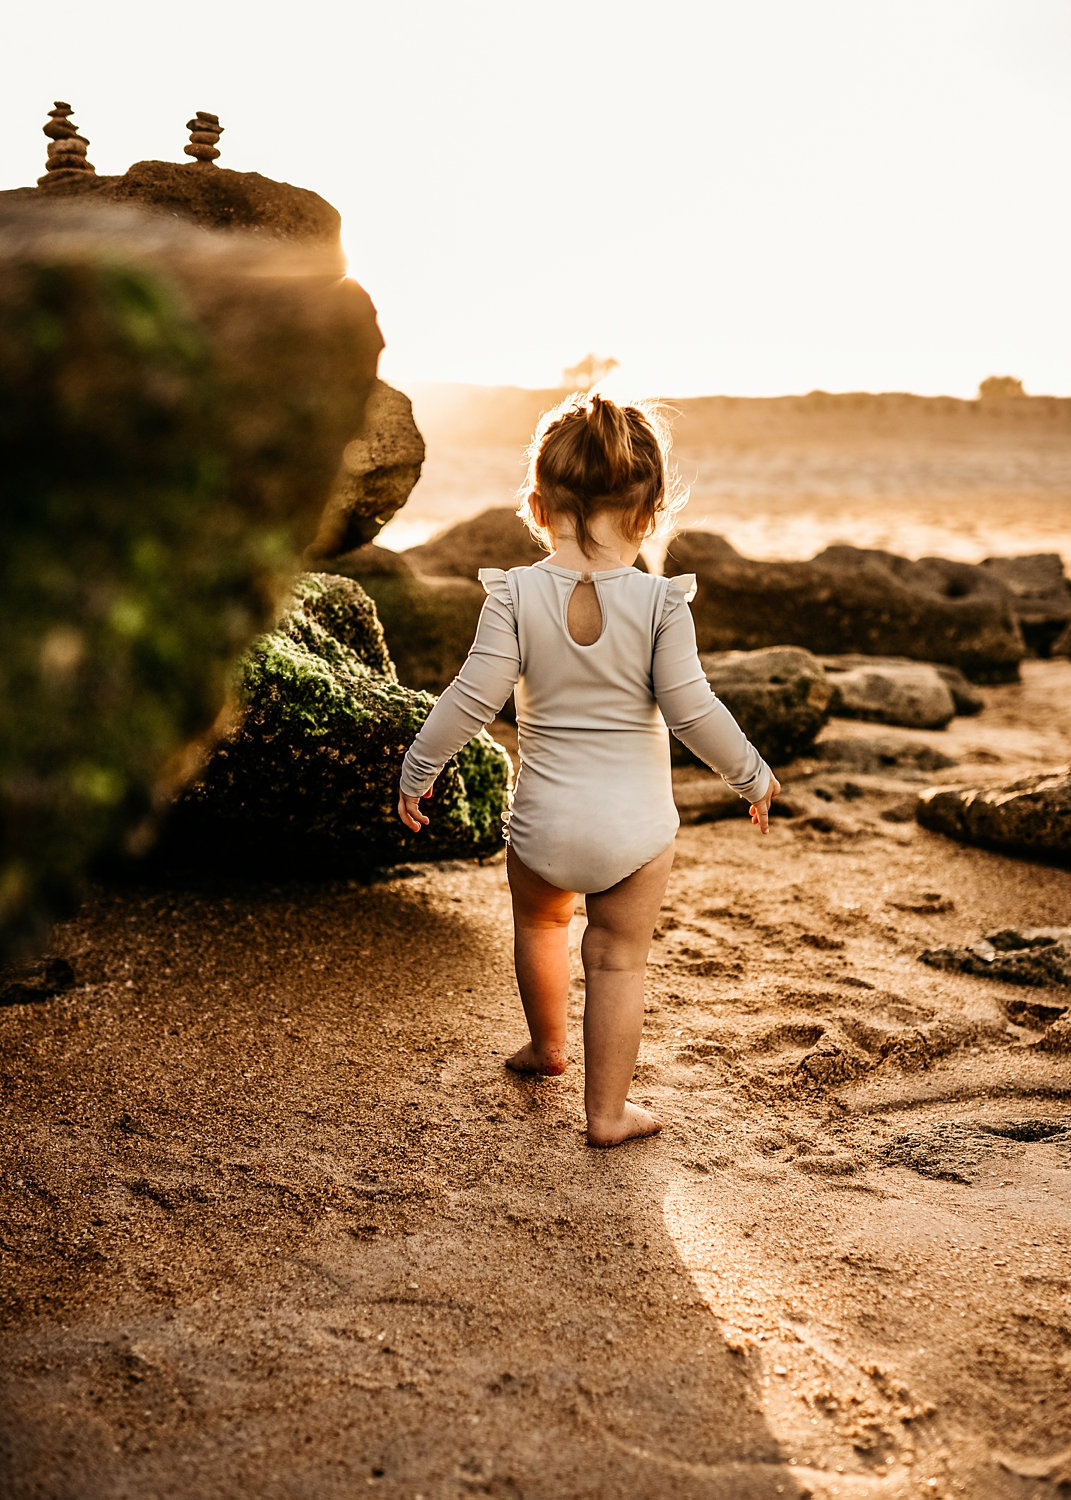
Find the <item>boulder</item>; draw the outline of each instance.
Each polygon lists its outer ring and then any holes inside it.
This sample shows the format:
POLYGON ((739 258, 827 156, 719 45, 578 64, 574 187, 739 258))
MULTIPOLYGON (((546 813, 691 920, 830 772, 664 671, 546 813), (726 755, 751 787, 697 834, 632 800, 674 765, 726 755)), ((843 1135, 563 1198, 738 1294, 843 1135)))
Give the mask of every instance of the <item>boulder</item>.
MULTIPOLYGON (((924 951, 919 956, 920 960, 932 967, 995 978, 1017 985, 1071 988, 1071 929, 1007 929, 993 933, 962 947, 943 947, 924 951)), ((1057 1018, 1067 1007, 1048 1007, 1024 1019, 1047 1023, 1057 1018)))
MULTIPOLYGON (((387 572, 380 556, 371 559, 377 570, 364 571, 363 558, 357 562, 358 552, 343 560, 374 601, 399 680, 408 687, 439 694, 456 675, 472 643, 486 593, 478 582, 458 577, 424 578, 407 571, 387 572)), ((368 548, 359 550, 366 557, 368 548)), ((407 565, 404 553, 400 561, 407 565)))
POLYGON ((307 557, 310 567, 367 545, 405 503, 419 478, 425 455, 425 443, 414 421, 410 398, 377 379, 370 392, 360 433, 345 446, 342 467, 307 557))
POLYGON ((827 672, 832 698, 830 711, 835 717, 859 719, 917 729, 943 729, 955 715, 955 701, 949 688, 933 665, 920 662, 891 663, 885 660, 865 665, 866 659, 852 658, 858 664, 843 666, 840 658, 824 657, 821 661, 827 672))
POLYGON ((722 538, 702 531, 684 531, 671 542, 665 565, 666 573, 691 572, 699 576, 699 588, 692 607, 700 650, 754 649, 781 644, 799 645, 821 655, 851 652, 937 662, 956 666, 975 682, 1015 681, 1025 649, 1010 589, 986 568, 934 559, 915 562, 884 552, 834 546, 805 562, 758 561, 744 558, 722 538))
MULTIPOLYGON (((922 779, 937 771, 949 768, 957 764, 955 759, 923 742, 890 738, 826 738, 819 741, 810 753, 812 757, 842 769, 849 769, 863 775, 887 775, 900 779, 922 779)), ((914 817, 914 803, 910 814, 914 817)))
POLYGON ((248 172, 215 167, 207 172, 192 162, 141 161, 119 176, 79 174, 75 178, 48 179, 37 188, 0 191, 0 200, 47 201, 91 197, 94 204, 117 203, 131 205, 161 218, 194 221, 212 230, 235 230, 272 239, 299 242, 333 252, 330 270, 339 276, 346 273, 341 244, 341 218, 337 210, 315 192, 248 172))
MULTIPOLYGON (((924 663, 934 670, 945 684, 951 694, 956 715, 972 716, 981 712, 985 705, 985 700, 980 690, 970 683, 959 669, 940 663, 924 663)), ((835 656, 824 656, 819 659, 828 672, 835 673, 856 668, 873 668, 915 666, 920 664, 907 657, 885 657, 846 653, 835 656)))
POLYGON ((210 730, 223 704, 233 663, 273 618, 334 481, 344 443, 359 426, 382 342, 371 303, 359 286, 333 275, 334 256, 145 215, 87 194, 68 201, 8 201, 0 213, 0 461, 7 493, 0 550, 0 718, 0 953, 30 943, 34 928, 71 905, 90 860, 146 844, 153 807, 173 794, 187 746, 210 730))
MULTIPOLYGON (((485 567, 509 568, 532 565, 547 556, 546 550, 539 545, 511 507, 493 507, 448 528, 421 545, 409 549, 403 554, 418 572, 429 577, 455 577, 475 580, 478 569, 485 567)), ((635 565, 641 571, 647 571, 643 558, 638 558, 635 565)))
MULTIPOLYGON (((372 542, 326 560, 316 571, 330 572, 357 579, 400 576, 415 577, 414 569, 402 554, 372 542)), ((311 548, 306 557, 307 562, 311 562, 311 548)))
POLYGON ((750 652, 732 652, 702 655, 701 662, 710 685, 766 759, 779 763, 792 759, 809 747, 829 717, 832 691, 821 664, 809 652, 797 647, 778 647, 750 652))
POLYGON ((1071 627, 1071 585, 1064 573, 1062 558, 1056 553, 1040 553, 1013 557, 988 557, 980 565, 997 577, 1010 589, 1015 601, 1015 608, 1027 647, 1036 657, 1047 657, 1053 654, 1054 643, 1071 627))
POLYGON ((419 574, 438 578, 453 577, 475 580, 478 569, 485 567, 509 568, 534 564, 547 556, 546 550, 536 542, 513 508, 506 506, 488 509, 439 533, 427 542, 409 549, 403 554, 419 574))
POLYGON ((1034 775, 1003 786, 958 787, 927 790, 920 799, 916 815, 921 826, 966 842, 1009 852, 1032 855, 1063 864, 1071 862, 1071 766, 1053 772, 1034 775))
POLYGON ((272 870, 355 873, 402 860, 491 855, 502 848, 502 822, 512 778, 509 757, 484 731, 441 773, 429 811, 433 823, 419 835, 413 835, 396 819, 397 783, 404 754, 435 700, 399 684, 389 660, 375 611, 360 585, 338 576, 307 573, 299 579, 291 606, 275 629, 257 640, 242 661, 236 717, 176 804, 162 843, 162 857, 272 870))

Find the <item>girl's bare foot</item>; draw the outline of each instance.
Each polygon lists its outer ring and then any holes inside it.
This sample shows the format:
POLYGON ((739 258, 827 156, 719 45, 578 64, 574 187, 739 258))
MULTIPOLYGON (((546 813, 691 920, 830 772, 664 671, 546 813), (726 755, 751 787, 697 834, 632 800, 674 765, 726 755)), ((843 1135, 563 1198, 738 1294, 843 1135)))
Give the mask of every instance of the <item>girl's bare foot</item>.
POLYGON ((550 1077, 559 1076, 565 1072, 568 1060, 564 1049, 546 1049, 538 1053, 532 1043, 527 1043, 514 1054, 506 1060, 505 1066, 518 1072, 550 1077))
POLYGON ((621 1117, 615 1121, 588 1120, 587 1141, 590 1146, 602 1148, 614 1147, 632 1139, 648 1137, 659 1133, 662 1128, 661 1122, 648 1111, 626 1100, 621 1117))

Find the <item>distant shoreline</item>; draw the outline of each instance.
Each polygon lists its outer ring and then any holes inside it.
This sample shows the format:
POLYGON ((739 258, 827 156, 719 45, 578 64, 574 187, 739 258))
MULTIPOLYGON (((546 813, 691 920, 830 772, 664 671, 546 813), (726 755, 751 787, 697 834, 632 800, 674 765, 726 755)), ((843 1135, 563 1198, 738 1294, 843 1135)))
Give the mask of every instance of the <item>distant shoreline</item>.
MULTIPOLYGON (((911 434, 926 441, 1006 441, 1009 436, 1034 436, 1047 441, 1071 438, 1071 397, 1031 395, 985 399, 918 395, 905 392, 813 392, 772 397, 718 395, 658 398, 675 413, 675 441, 680 445, 758 440, 769 442, 816 438, 902 440, 911 434)), ((417 422, 428 441, 485 447, 527 445, 540 414, 568 394, 567 389, 418 382, 402 387, 413 402, 417 422)))

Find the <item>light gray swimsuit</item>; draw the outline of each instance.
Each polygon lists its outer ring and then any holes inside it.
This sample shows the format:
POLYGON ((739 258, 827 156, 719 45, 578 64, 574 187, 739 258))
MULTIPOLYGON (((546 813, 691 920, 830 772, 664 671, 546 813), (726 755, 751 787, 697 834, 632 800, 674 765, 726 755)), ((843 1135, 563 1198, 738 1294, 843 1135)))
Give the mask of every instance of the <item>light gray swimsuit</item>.
POLYGON ((479 570, 487 594, 473 646, 457 677, 438 700, 404 759, 400 790, 413 797, 426 792, 448 760, 499 711, 515 686, 521 765, 506 823, 506 837, 523 864, 562 890, 590 893, 606 890, 654 858, 671 843, 680 822, 673 800, 667 726, 750 802, 763 798, 771 772, 725 706, 712 694, 700 664, 688 601, 695 592, 695 576, 666 579, 625 567, 583 574, 543 562, 526 568, 479 570), (568 632, 567 607, 575 584, 589 576, 594 583, 604 623, 595 643, 581 646, 568 632))

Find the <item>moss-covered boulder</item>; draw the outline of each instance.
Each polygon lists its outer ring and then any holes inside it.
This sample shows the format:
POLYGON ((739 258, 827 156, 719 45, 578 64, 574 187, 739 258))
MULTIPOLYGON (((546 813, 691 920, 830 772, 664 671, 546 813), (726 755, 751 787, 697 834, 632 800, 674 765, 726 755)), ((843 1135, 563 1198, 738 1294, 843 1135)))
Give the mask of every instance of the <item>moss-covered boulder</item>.
POLYGON ((366 560, 371 549, 363 548, 338 561, 340 566, 353 567, 353 574, 374 601, 398 678, 408 687, 439 694, 456 675, 472 643, 485 596, 482 586, 473 579, 420 577, 409 571, 386 572, 377 559, 366 560))
POLYGON ((258 639, 242 661, 236 718, 177 804, 162 846, 164 855, 251 865, 258 869, 356 873, 401 860, 490 855, 502 848, 502 820, 512 775, 508 755, 483 732, 441 774, 429 807, 431 826, 414 836, 396 819, 397 789, 402 757, 435 700, 399 684, 388 657, 374 608, 359 584, 339 576, 307 573, 300 578, 291 606, 276 629, 258 639))
POLYGON ((382 342, 370 301, 357 284, 342 282, 314 252, 226 236, 88 199, 3 207, 0 212, 0 458, 5 490, 0 541, 0 956, 28 945, 44 923, 74 900, 83 871, 95 857, 145 847, 155 807, 182 777, 187 747, 210 730, 224 702, 234 662, 274 617, 333 482, 345 441, 358 427, 382 342))

